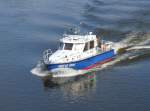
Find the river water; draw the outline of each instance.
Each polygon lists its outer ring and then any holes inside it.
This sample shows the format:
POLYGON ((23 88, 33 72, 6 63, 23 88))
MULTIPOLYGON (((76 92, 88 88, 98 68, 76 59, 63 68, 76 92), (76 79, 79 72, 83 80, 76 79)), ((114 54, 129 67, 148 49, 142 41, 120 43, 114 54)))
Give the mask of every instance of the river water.
POLYGON ((150 0, 127 0, 123 1, 119 0, 0 0, 0 38, 1 36, 0 45, 0 72, 1 70, 0 79, 0 110, 3 111, 56 111, 63 110, 61 111, 81 110, 92 111, 90 110, 99 111, 150 111, 150 69, 149 70, 150 62, 150 50, 137 50, 129 53, 129 54, 121 56, 121 59, 105 69, 90 73, 84 77, 79 77, 72 81, 61 85, 54 85, 48 80, 39 78, 31 74, 30 71, 37 63, 41 59, 42 53, 45 49, 50 48, 54 51, 58 46, 58 41, 65 30, 73 26, 79 26, 82 32, 93 31, 102 36, 102 38, 116 42, 123 42, 134 45, 139 44, 149 45, 150 35, 150 0), (123 59, 125 58, 135 58, 133 59, 123 59))

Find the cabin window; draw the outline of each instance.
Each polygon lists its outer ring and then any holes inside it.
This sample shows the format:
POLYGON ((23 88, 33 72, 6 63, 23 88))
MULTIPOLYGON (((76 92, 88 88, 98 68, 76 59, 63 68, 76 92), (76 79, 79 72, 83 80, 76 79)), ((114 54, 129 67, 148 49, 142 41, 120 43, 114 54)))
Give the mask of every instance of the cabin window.
POLYGON ((65 43, 64 50, 72 50, 73 44, 71 43, 65 43))
POLYGON ((84 51, 87 51, 88 49, 88 43, 85 43, 84 51))
POLYGON ((94 41, 90 41, 90 49, 94 48, 94 41))

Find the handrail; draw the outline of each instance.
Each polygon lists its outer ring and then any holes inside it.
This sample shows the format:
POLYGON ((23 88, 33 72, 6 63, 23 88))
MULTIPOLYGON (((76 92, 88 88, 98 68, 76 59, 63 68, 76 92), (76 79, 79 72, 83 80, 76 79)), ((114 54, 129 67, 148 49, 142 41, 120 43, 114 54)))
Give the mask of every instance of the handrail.
POLYGON ((49 58, 52 54, 52 50, 50 49, 48 49, 43 52, 43 57, 44 63, 49 64, 50 63, 49 58))

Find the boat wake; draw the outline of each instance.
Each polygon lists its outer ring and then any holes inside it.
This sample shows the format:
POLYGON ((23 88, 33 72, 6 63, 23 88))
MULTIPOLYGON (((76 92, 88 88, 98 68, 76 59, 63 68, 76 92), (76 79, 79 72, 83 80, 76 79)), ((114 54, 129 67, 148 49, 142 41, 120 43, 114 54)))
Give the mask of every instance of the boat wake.
MULTIPOLYGON (((139 58, 145 57, 147 55, 148 58, 150 54, 150 34, 146 33, 129 33, 131 34, 127 34, 125 38, 118 42, 115 42, 114 45, 115 49, 118 51, 118 55, 116 56, 114 60, 108 63, 106 63, 98 67, 92 69, 90 72, 97 71, 107 68, 111 66, 111 67, 115 65, 116 64, 123 62, 121 61, 126 61, 137 60, 139 58)), ((68 68, 67 70, 62 69, 58 71, 58 70, 53 71, 53 77, 71 77, 79 75, 82 75, 88 72, 84 70, 75 70, 68 68)), ((44 63, 40 61, 37 66, 33 69, 31 71, 32 74, 42 77, 49 76, 51 76, 51 73, 45 69, 44 63)))
POLYGON ((133 60, 144 57, 147 55, 149 56, 150 54, 150 34, 146 33, 129 33, 131 34, 127 34, 125 38, 126 39, 124 39, 120 41, 115 43, 116 47, 119 52, 117 53, 119 53, 113 61, 103 65, 105 66, 103 67, 108 67, 108 66, 116 64, 121 62, 127 60, 129 61, 135 59, 133 60), (123 46, 124 46, 126 47, 122 47, 123 46), (120 48, 121 46, 121 49, 118 48, 120 48))

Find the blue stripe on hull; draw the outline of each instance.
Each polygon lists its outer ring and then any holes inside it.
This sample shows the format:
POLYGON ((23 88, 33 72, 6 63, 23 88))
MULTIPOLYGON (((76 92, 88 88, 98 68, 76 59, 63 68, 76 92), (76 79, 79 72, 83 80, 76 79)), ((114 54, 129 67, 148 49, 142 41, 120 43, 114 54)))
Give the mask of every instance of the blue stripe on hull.
POLYGON ((56 64, 48 64, 48 70, 50 70, 58 68, 72 68, 77 70, 86 68, 87 67, 91 66, 97 63, 102 62, 115 56, 114 50, 110 50, 110 51, 105 52, 97 55, 95 56, 90 57, 82 60, 68 63, 56 64))

